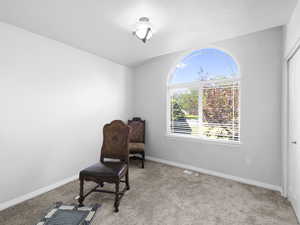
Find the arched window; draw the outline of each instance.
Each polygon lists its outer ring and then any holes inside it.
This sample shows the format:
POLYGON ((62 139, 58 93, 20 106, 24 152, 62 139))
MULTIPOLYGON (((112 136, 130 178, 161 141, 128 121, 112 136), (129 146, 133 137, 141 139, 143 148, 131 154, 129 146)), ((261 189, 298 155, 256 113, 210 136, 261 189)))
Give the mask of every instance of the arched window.
POLYGON ((177 64, 169 79, 168 84, 168 133, 172 135, 189 136, 210 139, 217 139, 240 142, 240 112, 239 108, 240 98, 240 84, 238 67, 234 59, 226 53, 220 50, 212 48, 198 50, 193 52, 177 64))

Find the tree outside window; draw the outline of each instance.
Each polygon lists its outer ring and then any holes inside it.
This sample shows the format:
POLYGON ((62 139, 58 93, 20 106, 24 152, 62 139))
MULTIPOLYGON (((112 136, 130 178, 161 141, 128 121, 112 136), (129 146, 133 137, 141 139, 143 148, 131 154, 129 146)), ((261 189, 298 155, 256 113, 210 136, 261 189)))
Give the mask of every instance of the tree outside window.
POLYGON ((218 139, 233 141, 240 141, 240 113, 239 106, 240 98, 239 79, 237 66, 233 58, 224 52, 216 49, 202 49, 191 54, 185 58, 179 63, 171 77, 168 88, 169 94, 169 117, 168 130, 170 134, 189 135, 201 138, 218 139))

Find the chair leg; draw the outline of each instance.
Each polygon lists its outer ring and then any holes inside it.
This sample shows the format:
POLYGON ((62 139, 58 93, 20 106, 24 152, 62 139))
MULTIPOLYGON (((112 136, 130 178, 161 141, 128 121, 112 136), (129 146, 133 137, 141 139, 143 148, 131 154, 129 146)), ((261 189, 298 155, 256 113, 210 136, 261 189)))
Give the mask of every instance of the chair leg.
POLYGON ((119 207, 119 183, 121 182, 117 182, 115 185, 115 201, 114 205, 115 209, 115 212, 119 212, 118 205, 119 207))
POLYGON ((130 189, 129 180, 129 169, 127 169, 127 172, 125 177, 126 187, 128 191, 130 189))
POLYGON ((84 179, 80 179, 80 195, 78 200, 79 204, 79 207, 85 206, 83 205, 84 197, 84 179))
POLYGON ((142 168, 144 168, 145 154, 144 152, 140 153, 142 154, 142 168))

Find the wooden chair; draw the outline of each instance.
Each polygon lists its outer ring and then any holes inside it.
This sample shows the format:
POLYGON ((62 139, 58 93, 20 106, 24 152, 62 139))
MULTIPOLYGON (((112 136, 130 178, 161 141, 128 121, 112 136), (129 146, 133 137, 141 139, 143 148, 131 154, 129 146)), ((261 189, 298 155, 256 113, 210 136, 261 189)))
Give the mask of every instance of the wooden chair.
POLYGON ((129 182, 128 167, 129 159, 128 144, 129 134, 130 128, 123 122, 119 120, 115 120, 110 123, 105 125, 103 129, 103 145, 102 145, 100 161, 97 163, 81 171, 79 175, 80 183, 80 187, 79 206, 83 206, 83 202, 86 197, 93 192, 99 192, 110 193, 115 194, 115 203, 114 201, 115 212, 119 211, 118 206, 119 208, 120 201, 124 194, 126 190, 129 190, 129 182), (84 195, 84 181, 92 181, 98 184, 84 195), (105 182, 115 184, 115 192, 101 189, 97 188, 103 187, 105 182), (124 182, 126 185, 122 191, 119 190, 120 182, 124 182), (126 180, 121 180, 124 176, 126 180))
POLYGON ((128 125, 130 126, 129 145, 129 153, 134 155, 134 156, 130 158, 134 159, 137 159, 142 160, 142 168, 144 168, 145 154, 145 120, 140 120, 142 119, 138 117, 134 117, 132 120, 128 120, 128 125), (139 157, 135 155, 140 155, 139 157))

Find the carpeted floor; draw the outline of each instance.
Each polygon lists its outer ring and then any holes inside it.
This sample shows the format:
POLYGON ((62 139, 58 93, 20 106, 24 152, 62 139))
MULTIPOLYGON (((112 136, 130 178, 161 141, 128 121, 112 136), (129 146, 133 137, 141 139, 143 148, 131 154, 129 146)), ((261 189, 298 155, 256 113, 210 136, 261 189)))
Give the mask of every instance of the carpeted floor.
MULTIPOLYGON (((130 179, 131 189, 123 198, 120 205, 120 213, 113 213, 113 195, 100 193, 94 193, 86 199, 85 204, 101 203, 102 207, 98 211, 92 224, 96 225, 208 225, 294 225, 298 224, 293 211, 288 201, 281 197, 280 193, 252 186, 242 184, 232 181, 212 176, 201 174, 194 174, 190 175, 183 173, 182 169, 177 168, 153 162, 146 162, 146 169, 139 169, 136 165, 132 165, 130 169, 130 179)), ((37 223, 52 206, 55 202, 60 201, 67 203, 75 203, 74 197, 78 194, 79 184, 77 181, 68 184, 30 200, 0 212, 0 225, 33 225, 37 223)), ((113 188, 113 186, 107 185, 105 186, 113 188)))

